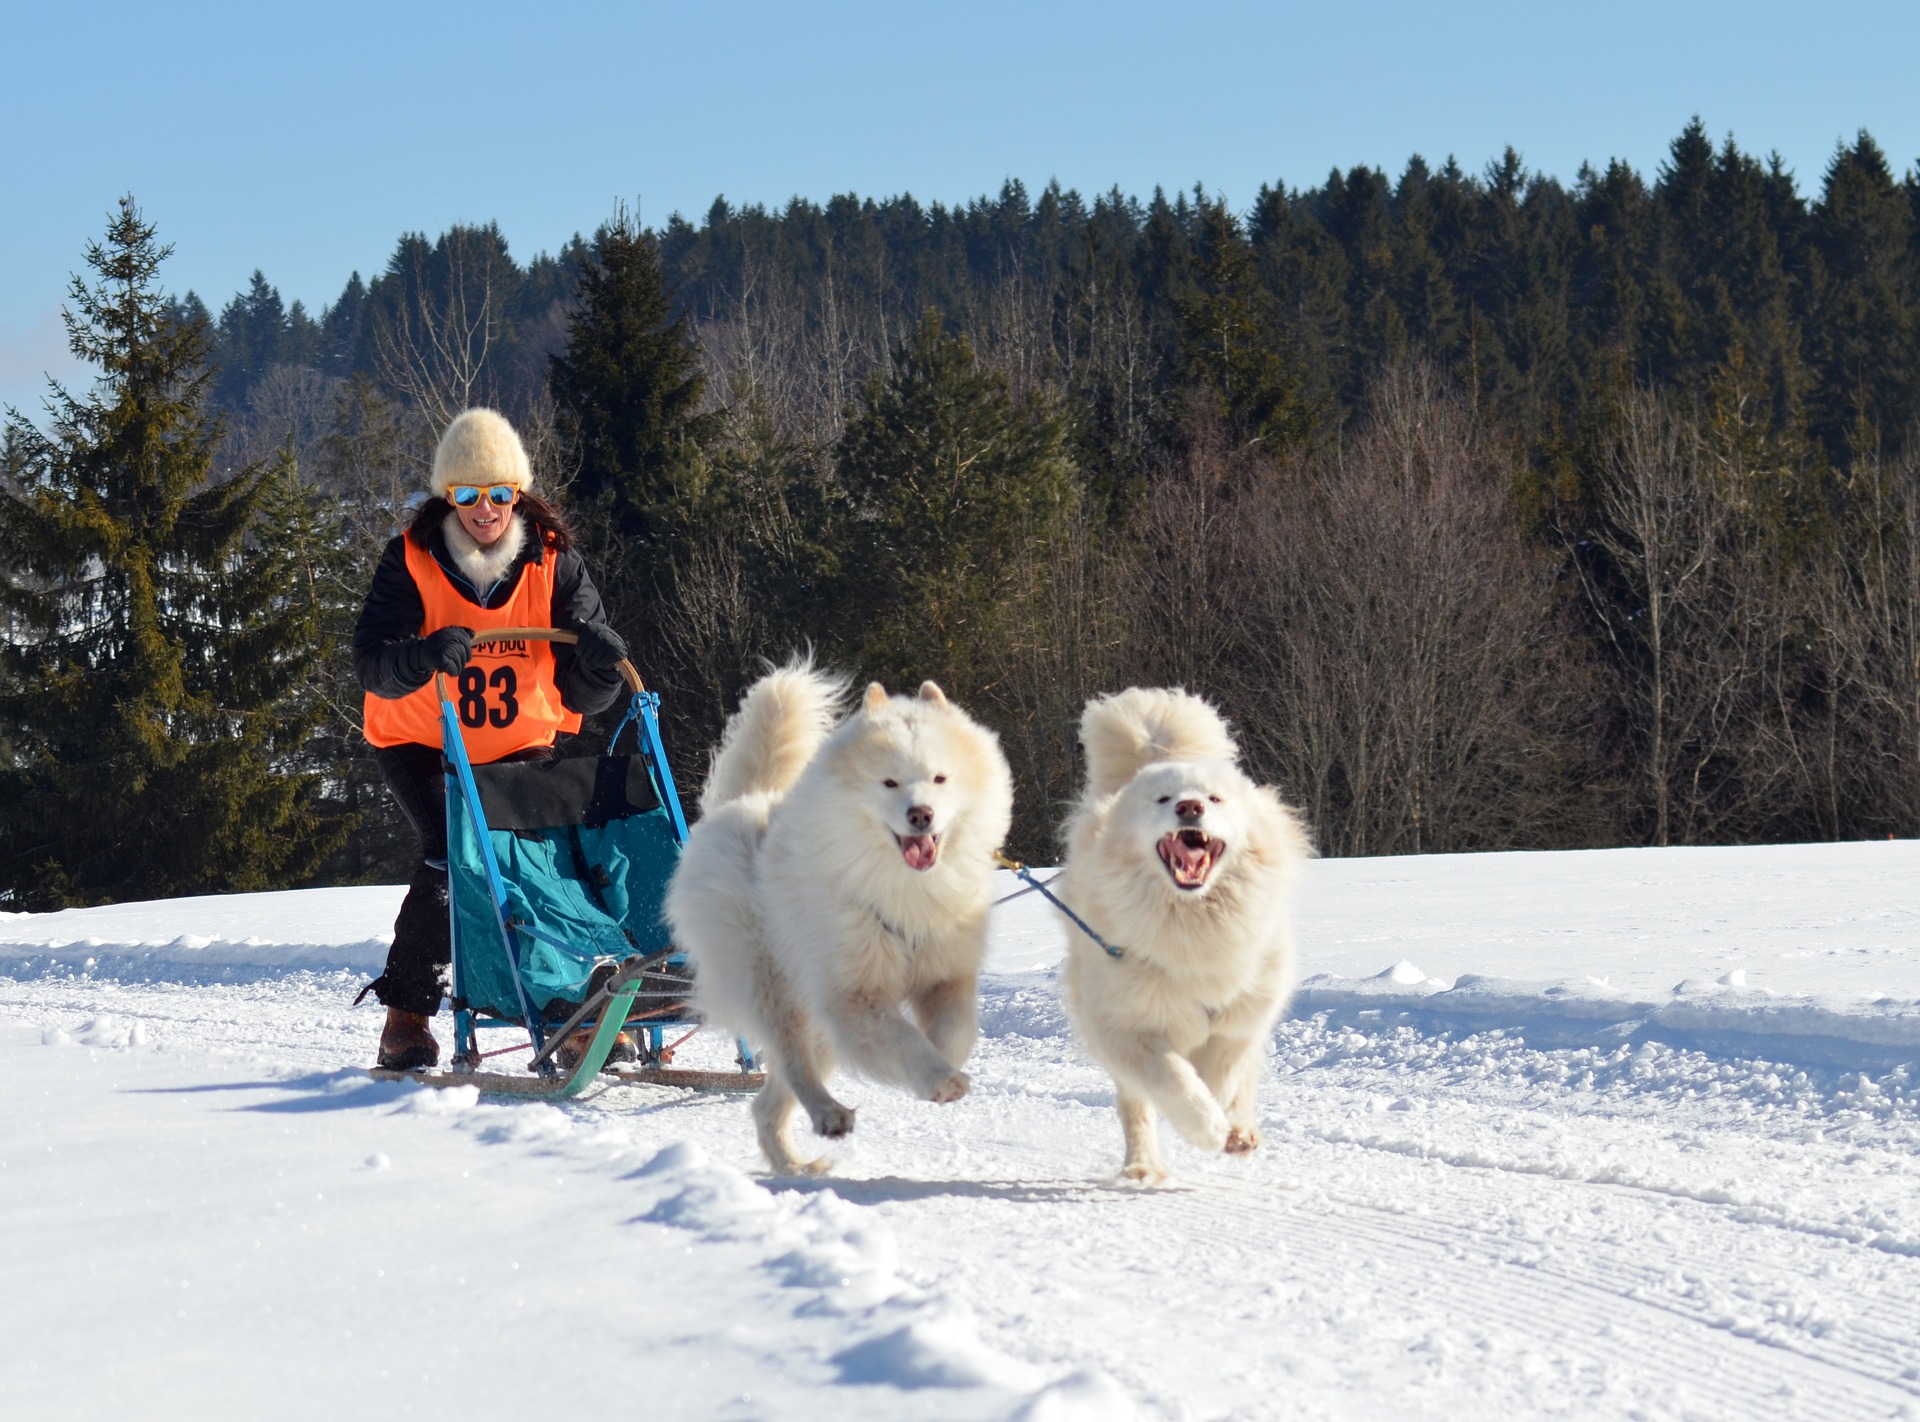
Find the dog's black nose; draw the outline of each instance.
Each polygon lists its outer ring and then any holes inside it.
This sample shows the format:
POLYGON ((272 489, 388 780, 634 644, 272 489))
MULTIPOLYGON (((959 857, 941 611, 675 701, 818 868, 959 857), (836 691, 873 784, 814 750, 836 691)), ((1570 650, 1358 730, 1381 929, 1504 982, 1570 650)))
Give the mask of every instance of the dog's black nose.
POLYGON ((1205 812, 1205 803, 1197 799, 1187 799, 1179 801, 1176 805, 1176 816, 1184 821, 1196 821, 1202 818, 1205 812))
POLYGON ((911 828, 917 833, 926 833, 930 828, 934 820, 934 812, 930 807, 915 805, 906 810, 906 817, 911 828))

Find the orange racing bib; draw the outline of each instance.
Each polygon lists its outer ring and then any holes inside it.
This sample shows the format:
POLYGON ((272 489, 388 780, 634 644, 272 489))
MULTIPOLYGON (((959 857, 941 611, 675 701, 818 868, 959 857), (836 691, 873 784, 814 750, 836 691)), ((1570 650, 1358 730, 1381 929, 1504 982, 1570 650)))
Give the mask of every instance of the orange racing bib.
MULTIPOLYGON (((514 640, 476 646, 467 667, 449 680, 464 745, 472 762, 486 763, 528 748, 551 745, 559 731, 578 732, 583 718, 563 705, 555 679, 552 645, 546 641, 514 640)), ((421 637, 449 626, 467 626, 478 632, 508 627, 551 627, 555 558, 550 547, 540 562, 525 564, 512 597, 500 607, 485 610, 460 595, 430 552, 403 538, 406 565, 425 606, 421 637)), ((436 678, 404 697, 392 701, 366 693, 363 708, 364 734, 372 746, 383 747, 409 743, 438 746, 442 739, 436 678)))

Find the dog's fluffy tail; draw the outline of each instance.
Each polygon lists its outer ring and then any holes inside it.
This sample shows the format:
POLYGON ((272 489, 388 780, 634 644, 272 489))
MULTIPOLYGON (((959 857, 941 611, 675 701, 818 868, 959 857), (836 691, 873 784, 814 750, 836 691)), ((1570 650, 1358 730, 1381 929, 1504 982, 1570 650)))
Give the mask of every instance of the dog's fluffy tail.
POLYGON ((1204 699, 1178 689, 1136 688, 1091 700, 1082 716, 1080 732, 1087 759, 1089 792, 1097 797, 1112 793, 1124 786, 1144 765, 1165 760, 1237 759, 1237 751, 1229 730, 1219 713, 1204 699))
POLYGON ((738 711, 730 718, 712 760, 699 804, 703 814, 752 793, 780 794, 792 785, 836 722, 848 683, 816 669, 804 654, 763 676, 744 694, 738 711))

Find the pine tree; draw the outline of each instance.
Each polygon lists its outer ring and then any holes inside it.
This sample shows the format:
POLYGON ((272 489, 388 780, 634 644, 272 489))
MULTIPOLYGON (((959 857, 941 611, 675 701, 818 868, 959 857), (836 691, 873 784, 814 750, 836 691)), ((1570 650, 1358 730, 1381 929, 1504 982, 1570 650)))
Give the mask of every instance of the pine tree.
POLYGON ((354 271, 339 299, 324 309, 319 322, 319 333, 315 364, 323 373, 344 378, 368 368, 368 354, 364 349, 363 313, 366 300, 366 288, 359 273, 354 271))
POLYGON ((852 504, 841 606, 862 611, 866 620, 857 655, 864 670, 906 687, 933 675, 964 696, 980 663, 981 646, 1018 610, 1009 606, 1018 562, 1043 558, 1071 492, 1073 476, 1065 419, 1041 396, 1015 401, 1004 373, 979 368, 967 339, 943 336, 938 316, 928 314, 909 344, 896 351, 892 371, 874 375, 838 446, 838 474, 852 504))
POLYGON ((1178 362, 1185 380, 1212 392, 1238 440, 1275 452, 1306 437, 1313 417, 1301 393, 1301 381, 1281 341, 1278 314, 1270 294, 1258 278, 1252 249, 1223 200, 1198 199, 1198 218, 1188 284, 1173 302, 1179 318, 1178 362))
POLYGON ((5 434, 0 600, 13 629, 0 655, 0 902, 22 908, 280 886, 300 878, 345 830, 316 813, 317 775, 299 768, 316 715, 305 686, 316 656, 315 604, 307 590, 307 559, 320 532, 286 457, 214 478, 220 423, 208 417, 210 335, 204 323, 176 324, 154 278, 167 254, 129 196, 86 257, 95 279, 74 278, 66 320, 72 351, 102 372, 84 398, 55 388, 47 434, 10 411, 5 434))
POLYGON ((1157 187, 1139 226, 1132 254, 1133 275, 1148 332, 1164 366, 1172 366, 1178 343, 1178 316, 1173 303, 1186 282, 1191 258, 1189 236, 1184 222, 1185 199, 1177 206, 1168 203, 1164 193, 1157 187))
POLYGON ((1570 281, 1570 303, 1575 314, 1576 365, 1582 373, 1582 410, 1610 404, 1621 381, 1672 367, 1671 352, 1660 342, 1674 324, 1664 315, 1672 305, 1671 284, 1657 269, 1657 219, 1652 196, 1637 173, 1617 158, 1601 173, 1588 166, 1582 167, 1575 195, 1576 220, 1580 233, 1570 281))
POLYGON ((1340 242, 1325 228, 1317 199, 1289 193, 1283 188, 1262 188, 1248 223, 1258 273, 1285 321, 1287 341, 1294 351, 1302 378, 1302 397, 1310 407, 1340 413, 1352 348, 1352 315, 1346 299, 1350 268, 1340 242))
POLYGON ((1442 216, 1434 201, 1434 180, 1424 161, 1416 155, 1406 166, 1392 201, 1398 224, 1392 236, 1393 290, 1406 337, 1433 357, 1442 359, 1451 354, 1461 335, 1461 313, 1443 261, 1433 245, 1442 216))
POLYGON ((1797 390, 1803 382, 1791 322, 1789 283, 1767 170, 1728 139, 1716 155, 1697 116, 1674 142, 1655 195, 1661 215, 1659 235, 1662 274, 1669 297, 1662 307, 1670 339, 1670 359, 1655 367, 1655 373, 1698 398, 1735 363, 1746 366, 1742 380, 1758 379, 1767 382, 1768 419, 1784 431, 1797 417, 1797 390))
POLYGON ((293 356, 289 346, 289 315, 276 288, 256 268, 247 291, 236 295, 222 311, 216 335, 216 369, 213 391, 214 403, 224 412, 244 410, 248 392, 272 366, 293 356))
POLYGON ((1920 241, 1914 213, 1874 140, 1863 132, 1853 147, 1840 149, 1832 161, 1810 225, 1810 360, 1818 381, 1810 396, 1812 433, 1824 443, 1834 463, 1845 463, 1861 444, 1858 432, 1869 429, 1891 446, 1904 438, 1920 404, 1920 241))
POLYGON ((658 243, 623 207, 596 235, 591 259, 582 271, 564 352, 551 358, 549 377, 556 423, 574 461, 572 496, 641 562, 660 556, 698 499, 705 447, 719 433, 719 416, 702 410, 704 382, 685 313, 675 314, 664 277, 658 243))

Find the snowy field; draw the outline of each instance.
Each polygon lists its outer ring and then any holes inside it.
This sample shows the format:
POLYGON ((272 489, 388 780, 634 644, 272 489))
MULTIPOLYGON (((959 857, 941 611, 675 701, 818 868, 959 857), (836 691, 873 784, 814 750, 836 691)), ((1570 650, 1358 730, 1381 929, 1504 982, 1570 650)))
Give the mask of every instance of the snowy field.
POLYGON ((971 1097, 944 1109, 849 1083, 861 1124, 826 1180, 772 1180, 761 1173, 742 1099, 620 1087, 559 1108, 368 1081, 379 1012, 347 1003, 380 964, 400 890, 380 888, 184 900, 0 920, 0 1059, 8 1082, 0 1147, 0 1411, 10 1418, 590 1417, 917 1419, 1877 1418, 1920 1414, 1920 842, 1332 861, 1311 866, 1297 913, 1306 983, 1276 1037, 1256 1156, 1210 1158, 1172 1141, 1173 1181, 1152 1191, 1114 1186, 1121 1141, 1108 1083, 1071 1041, 1054 994, 1059 933, 1030 895, 999 909, 971 1097))

